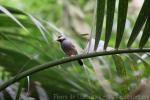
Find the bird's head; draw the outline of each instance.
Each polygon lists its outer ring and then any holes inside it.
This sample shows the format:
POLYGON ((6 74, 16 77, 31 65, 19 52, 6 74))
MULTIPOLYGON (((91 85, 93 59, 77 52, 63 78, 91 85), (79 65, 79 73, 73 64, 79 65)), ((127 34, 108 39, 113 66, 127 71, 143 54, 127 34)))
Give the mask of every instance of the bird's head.
POLYGON ((64 36, 60 35, 60 37, 59 35, 57 41, 60 42, 64 41, 66 38, 64 36))

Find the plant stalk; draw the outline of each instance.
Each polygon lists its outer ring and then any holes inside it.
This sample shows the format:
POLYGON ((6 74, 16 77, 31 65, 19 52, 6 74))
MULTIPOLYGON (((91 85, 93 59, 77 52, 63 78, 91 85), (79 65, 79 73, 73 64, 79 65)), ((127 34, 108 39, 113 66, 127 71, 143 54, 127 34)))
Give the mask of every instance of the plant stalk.
POLYGON ((150 48, 139 49, 139 48, 137 49, 122 49, 107 51, 95 52, 86 54, 76 55, 77 56, 63 58, 55 61, 51 61, 44 64, 39 65, 35 66, 32 68, 22 72, 15 76, 11 78, 7 81, 5 82, 1 85, 0 86, 0 91, 4 90, 6 88, 12 84, 27 76, 31 76, 31 75, 46 69, 52 67, 56 66, 57 65, 63 64, 69 62, 81 59, 90 58, 100 56, 112 55, 116 54, 131 53, 141 53, 150 52, 150 48))

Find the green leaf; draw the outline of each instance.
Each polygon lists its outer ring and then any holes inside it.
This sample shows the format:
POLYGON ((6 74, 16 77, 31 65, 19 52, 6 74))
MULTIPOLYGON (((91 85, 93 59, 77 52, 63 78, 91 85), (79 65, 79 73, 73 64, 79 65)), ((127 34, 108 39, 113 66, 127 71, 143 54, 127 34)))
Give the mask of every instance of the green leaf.
POLYGON ((121 42, 125 28, 127 14, 128 6, 128 0, 119 0, 119 3, 118 7, 119 5, 118 10, 118 14, 117 29, 117 33, 116 37, 115 48, 119 48, 119 46, 121 42))
POLYGON ((106 27, 105 38, 104 49, 106 49, 108 45, 111 35, 113 23, 115 8, 115 6, 116 0, 107 0, 107 14, 106 23, 106 27))
POLYGON ((128 89, 127 89, 129 85, 128 83, 127 76, 129 75, 127 75, 125 67, 124 62, 120 55, 113 55, 112 57, 116 66, 117 73, 120 78, 122 78, 123 82, 121 84, 117 84, 122 86, 120 86, 121 88, 119 91, 124 94, 126 94, 128 91, 128 89))
POLYGON ((138 35, 147 18, 150 13, 150 0, 145 0, 141 10, 139 14, 133 29, 131 35, 127 44, 127 47, 131 47, 131 46, 138 35))
POLYGON ((6 70, 13 73, 13 75, 17 73, 18 73, 18 72, 26 63, 30 61, 30 63, 28 63, 24 69, 24 70, 32 67, 33 66, 40 64, 36 61, 21 53, 17 52, 13 50, 2 48, 0 46, 0 65, 4 66, 6 70))
POLYGON ((7 9, 0 5, 0 10, 4 13, 14 21, 21 27, 25 30, 28 31, 25 27, 14 15, 10 13, 7 9))
MULTIPOLYGON (((0 20, 1 24, 0 22, 0 27, 4 28, 5 26, 7 29, 14 28, 17 27, 15 28, 20 28, 18 24, 16 23, 11 19, 7 16, 5 15, 1 15, 0 13, 0 20)), ((25 18, 18 18, 17 16, 17 20, 21 23, 24 24, 25 27, 29 29, 31 28, 35 28, 34 24, 32 23, 31 22, 29 19, 25 18)))
POLYGON ((118 55, 114 55, 112 56, 116 66, 117 73, 121 78, 125 79, 127 75, 126 76, 126 72, 124 62, 122 58, 120 58, 122 57, 118 55))
POLYGON ((142 48, 144 47, 148 40, 150 36, 150 15, 149 15, 146 23, 145 26, 142 36, 140 42, 139 47, 142 48))
MULTIPOLYGON (((140 55, 136 54, 130 54, 134 56, 142 62, 145 67, 150 67, 150 66, 146 61, 146 59, 142 58, 140 55)), ((138 60, 137 59, 137 61, 138 61, 138 60)))
MULTIPOLYGON (((5 8, 10 12, 14 14, 19 14, 24 15, 26 14, 22 11, 18 10, 18 9, 6 6, 2 6, 5 8)), ((4 12, 0 10, 0 13, 2 13, 4 12)))
MULTIPOLYGON (((0 30, 0 35, 4 35, 7 36, 5 35, 10 36, 18 37, 24 39, 29 39, 36 40, 40 42, 44 42, 45 43, 42 39, 32 36, 28 35, 19 34, 15 32, 3 31, 0 30)), ((29 41, 28 40, 28 42, 29 42, 29 41)))
POLYGON ((96 13, 97 11, 96 16, 96 27, 95 40, 95 44, 94 49, 96 52, 96 50, 98 46, 101 35, 103 24, 104 19, 105 5, 105 0, 97 0, 97 8, 96 13))
MULTIPOLYGON (((33 48, 40 53, 42 53, 42 54, 46 56, 44 57, 48 57, 46 58, 51 59, 51 57, 44 51, 36 45, 32 44, 34 43, 28 42, 30 41, 24 38, 20 38, 16 36, 18 35, 14 35, 14 37, 12 34, 7 36, 7 34, 4 34, 0 32, 0 36, 3 36, 3 39, 8 42, 9 40, 11 43, 12 44, 16 47, 16 46, 20 46, 16 44, 18 43, 22 43, 27 45, 26 46, 33 48)), ((21 37, 23 36, 21 35, 20 35, 21 37)), ((34 38, 31 39, 34 40, 34 38)), ((41 41, 40 41, 38 42, 43 42, 41 41)), ((30 38, 29 36, 28 39, 30 38)), ((18 47, 18 49, 19 49, 19 48, 18 47)))
POLYGON ((31 15, 29 13, 28 15, 37 27, 42 35, 46 43, 48 44, 48 39, 46 35, 46 33, 48 33, 44 26, 43 26, 41 22, 31 15))
POLYGON ((18 89, 16 96, 16 99, 14 100, 20 100, 22 90, 25 84, 25 78, 21 80, 20 81, 18 89))

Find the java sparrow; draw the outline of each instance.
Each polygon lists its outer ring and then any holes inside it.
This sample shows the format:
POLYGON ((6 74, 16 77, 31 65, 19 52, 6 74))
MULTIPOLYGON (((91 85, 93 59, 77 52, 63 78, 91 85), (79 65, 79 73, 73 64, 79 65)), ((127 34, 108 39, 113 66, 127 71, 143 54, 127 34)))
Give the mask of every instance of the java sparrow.
MULTIPOLYGON (((70 41, 66 38, 64 36, 60 35, 60 37, 59 35, 57 41, 60 42, 61 47, 63 51, 64 51, 66 55, 71 56, 77 55, 78 53, 75 47, 71 42, 72 41, 70 41)), ((79 59, 78 62, 82 67, 83 65, 83 63, 81 59, 79 59)))

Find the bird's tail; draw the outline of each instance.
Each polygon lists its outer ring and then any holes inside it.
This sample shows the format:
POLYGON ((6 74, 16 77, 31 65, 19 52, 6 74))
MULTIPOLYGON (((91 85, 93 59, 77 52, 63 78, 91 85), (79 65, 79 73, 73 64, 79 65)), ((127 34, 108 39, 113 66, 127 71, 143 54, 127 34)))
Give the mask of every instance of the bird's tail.
POLYGON ((81 60, 82 59, 78 60, 78 62, 82 67, 83 65, 83 61, 81 60))

